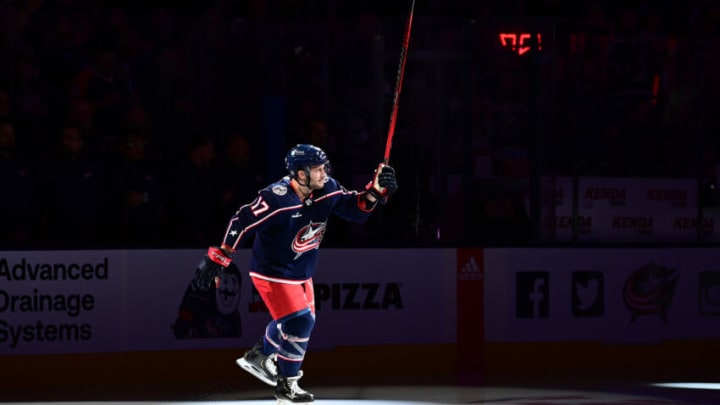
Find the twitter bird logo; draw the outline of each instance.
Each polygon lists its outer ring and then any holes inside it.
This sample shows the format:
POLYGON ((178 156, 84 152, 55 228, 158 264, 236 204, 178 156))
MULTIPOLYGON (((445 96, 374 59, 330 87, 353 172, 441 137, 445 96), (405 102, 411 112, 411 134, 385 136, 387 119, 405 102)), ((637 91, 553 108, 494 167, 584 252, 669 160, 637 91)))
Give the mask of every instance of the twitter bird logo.
POLYGON ((572 273, 572 282, 573 298, 572 307, 573 315, 579 317, 602 316, 604 311, 604 300, 603 296, 604 292, 604 280, 602 272, 590 271, 578 271, 572 273))
POLYGON ((589 279, 584 286, 581 282, 576 283, 575 290, 578 300, 578 305, 579 309, 584 310, 590 309, 597 299, 600 284, 599 280, 595 279, 589 279))

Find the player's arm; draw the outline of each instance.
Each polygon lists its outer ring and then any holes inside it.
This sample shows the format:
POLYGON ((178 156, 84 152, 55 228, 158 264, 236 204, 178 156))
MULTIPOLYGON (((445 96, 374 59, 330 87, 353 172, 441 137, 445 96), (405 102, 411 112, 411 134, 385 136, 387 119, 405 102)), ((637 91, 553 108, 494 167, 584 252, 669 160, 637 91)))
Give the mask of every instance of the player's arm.
POLYGON ((382 203, 386 202, 389 197, 397 191, 398 185, 394 168, 383 163, 380 163, 374 173, 373 179, 366 185, 363 197, 374 206, 379 200, 382 203))
POLYGON ((364 222, 379 202, 384 203, 398 188, 394 170, 389 166, 381 164, 373 175, 373 179, 368 184, 363 191, 357 192, 356 191, 344 193, 340 201, 336 207, 334 214, 342 219, 353 222, 364 222))
POLYGON ((252 203, 240 207, 229 221, 222 243, 218 246, 211 246, 201 260, 197 267, 195 281, 197 287, 205 290, 218 283, 223 271, 231 262, 237 246, 241 246, 248 239, 260 228, 269 224, 271 219, 278 210, 271 209, 270 205, 261 192, 252 203))
POLYGON ((252 202, 239 208, 228 223, 222 243, 220 247, 225 252, 232 255, 239 246, 243 246, 248 239, 258 231, 269 226, 277 221, 281 220, 280 215, 284 210, 293 207, 284 207, 285 203, 270 191, 262 190, 252 202))
POLYGON ((232 261, 231 254, 226 253, 221 247, 213 246, 208 248, 207 252, 201 259, 196 268, 195 275, 193 280, 195 287, 203 291, 211 288, 213 284, 217 287, 224 268, 228 267, 232 261))

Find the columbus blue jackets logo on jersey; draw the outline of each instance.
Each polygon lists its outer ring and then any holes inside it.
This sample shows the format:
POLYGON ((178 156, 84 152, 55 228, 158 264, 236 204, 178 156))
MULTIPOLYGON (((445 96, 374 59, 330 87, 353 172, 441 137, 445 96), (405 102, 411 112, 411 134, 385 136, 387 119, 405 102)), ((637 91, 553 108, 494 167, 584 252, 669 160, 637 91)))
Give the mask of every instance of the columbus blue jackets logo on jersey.
POLYGON ((295 259, 297 259, 301 254, 319 247, 325 232, 326 227, 326 223, 322 222, 314 222, 310 221, 308 224, 300 229, 293 240, 291 248, 296 254, 295 259))

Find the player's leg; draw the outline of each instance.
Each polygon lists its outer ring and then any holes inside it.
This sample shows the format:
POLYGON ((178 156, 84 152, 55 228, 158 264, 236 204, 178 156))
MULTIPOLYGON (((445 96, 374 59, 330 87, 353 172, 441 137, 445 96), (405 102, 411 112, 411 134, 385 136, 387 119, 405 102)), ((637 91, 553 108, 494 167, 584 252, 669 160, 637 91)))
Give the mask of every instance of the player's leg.
POLYGON ((275 396, 278 400, 278 404, 311 404, 314 400, 314 395, 299 387, 298 382, 303 374, 300 368, 304 358, 315 321, 315 309, 313 281, 310 279, 302 285, 304 290, 304 298, 308 305, 309 311, 302 311, 295 316, 282 318, 278 326, 278 332, 284 344, 280 344, 278 359, 279 373, 275 396))
POLYGON ((278 372, 276 366, 281 365, 283 375, 287 377, 296 377, 303 359, 310 333, 314 324, 314 293, 311 279, 303 282, 286 280, 272 281, 256 277, 251 277, 256 289, 266 305, 274 320, 267 325, 263 338, 249 351, 241 358, 237 360, 238 365, 262 381, 272 386, 276 385, 278 372), (290 332, 283 332, 283 323, 287 322, 290 328, 290 332), (277 359, 277 352, 285 352, 284 358, 277 359), (306 340, 298 346, 297 336, 304 335, 299 340, 306 340), (310 320, 304 318, 306 314, 310 315, 310 320), (299 331, 300 335, 294 334, 299 331))
MULTIPOLYGON (((277 356, 274 352, 274 347, 272 351, 264 348, 269 345, 266 338, 264 337, 258 342, 240 358, 235 361, 239 366, 260 380, 273 387, 277 385, 277 379, 278 375, 277 368, 277 356)), ((268 325, 267 329, 276 328, 276 324, 274 320, 268 325)))
POLYGON ((289 300, 289 298, 297 295, 303 290, 300 284, 296 283, 286 285, 255 277, 251 277, 252 282, 269 311, 273 319, 266 327, 263 337, 249 350, 240 358, 236 360, 237 365, 268 385, 277 386, 277 349, 279 340, 278 333, 278 325, 276 320, 280 313, 300 308, 305 304, 296 300, 289 300))
POLYGON ((311 334, 315 321, 315 315, 308 309, 288 315, 278 321, 278 341, 272 343, 278 343, 278 376, 275 394, 279 404, 288 403, 288 404, 313 403, 314 395, 299 387, 298 381, 303 375, 300 369, 304 360, 311 334))

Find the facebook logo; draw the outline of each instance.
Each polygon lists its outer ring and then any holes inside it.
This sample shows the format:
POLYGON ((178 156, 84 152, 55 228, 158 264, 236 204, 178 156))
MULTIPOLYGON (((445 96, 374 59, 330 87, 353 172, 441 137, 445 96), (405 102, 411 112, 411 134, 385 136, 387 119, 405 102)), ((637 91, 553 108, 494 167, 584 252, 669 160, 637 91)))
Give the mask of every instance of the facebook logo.
POLYGON ((532 271, 534 272, 516 272, 516 314, 518 318, 549 318, 549 272, 532 271))

